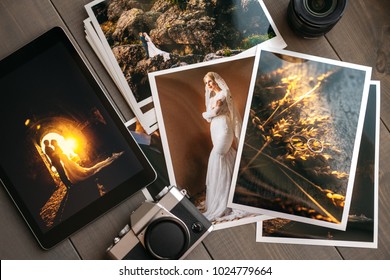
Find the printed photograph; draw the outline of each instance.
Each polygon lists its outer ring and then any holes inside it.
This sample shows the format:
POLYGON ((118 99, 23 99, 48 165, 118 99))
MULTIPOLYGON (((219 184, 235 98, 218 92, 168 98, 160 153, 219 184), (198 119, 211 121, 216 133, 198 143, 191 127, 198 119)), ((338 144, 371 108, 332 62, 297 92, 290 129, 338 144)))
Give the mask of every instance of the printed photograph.
MULTIPOLYGON (((1 75, 2 95, 0 104, 0 115, 3 120, 0 126, 3 136, 1 140, 0 151, 2 155, 0 161, 2 169, 17 191, 43 232, 46 232, 75 214, 144 170, 131 145, 118 127, 111 114, 96 94, 96 90, 83 78, 82 73, 62 44, 57 44, 36 58, 28 61, 22 66, 6 75, 1 75), (35 75, 28 75, 34 71, 35 75)), ((151 182, 144 182, 145 186, 151 182)))
POLYGON ((111 0, 98 0, 90 3, 85 6, 92 23, 116 71, 120 77, 125 96, 137 117, 148 133, 158 128, 148 77, 148 73, 160 70, 169 69, 235 55, 262 43, 282 48, 286 46, 270 17, 262 1, 254 0, 213 1, 185 0, 174 1, 166 0, 136 1, 111 0))
POLYGON ((157 176, 156 180, 151 184, 147 188, 152 200, 164 187, 170 186, 168 171, 167 166, 165 160, 164 151, 159 130, 157 130, 150 134, 147 134, 137 119, 135 117, 125 124, 135 140, 156 172, 157 176))
POLYGON ((289 220, 281 219, 271 219, 257 223, 257 242, 264 242, 321 245, 334 246, 376 248, 378 240, 378 181, 379 157, 380 101, 379 82, 371 84, 363 131, 353 191, 351 204, 346 231, 336 230, 289 220))
POLYGON ((242 119, 248 94, 250 89, 255 58, 254 54, 249 56, 243 56, 211 62, 176 69, 161 71, 149 74, 166 159, 170 181, 174 185, 187 189, 191 200, 200 211, 214 224, 217 229, 255 221, 257 215, 244 211, 228 208, 227 202, 242 124, 242 119))
POLYGON ((357 159, 361 137, 371 74, 371 68, 290 52, 259 48, 257 60, 254 90, 248 101, 244 124, 229 201, 231 207, 253 212, 345 230, 352 191, 357 159))

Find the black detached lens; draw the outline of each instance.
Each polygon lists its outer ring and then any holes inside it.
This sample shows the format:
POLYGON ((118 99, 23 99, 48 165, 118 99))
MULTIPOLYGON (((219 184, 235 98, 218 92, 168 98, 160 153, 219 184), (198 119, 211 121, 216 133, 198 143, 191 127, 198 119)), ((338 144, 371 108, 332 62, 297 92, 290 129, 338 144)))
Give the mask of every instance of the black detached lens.
POLYGON ((323 17, 328 15, 332 13, 335 9, 337 2, 337 0, 305 0, 304 3, 305 7, 308 11, 310 13, 316 16, 323 17))
POLYGON ((308 38, 313 38, 321 36, 325 34, 332 29, 334 25, 338 22, 344 13, 347 4, 347 0, 290 0, 287 16, 288 22, 291 28, 299 35, 308 38))

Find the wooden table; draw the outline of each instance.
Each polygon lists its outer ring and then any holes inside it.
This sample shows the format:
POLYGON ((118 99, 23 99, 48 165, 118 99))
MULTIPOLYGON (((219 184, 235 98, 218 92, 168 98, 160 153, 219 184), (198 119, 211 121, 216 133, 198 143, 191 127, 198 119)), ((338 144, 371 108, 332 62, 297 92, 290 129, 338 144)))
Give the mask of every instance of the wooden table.
MULTIPOLYGON (((345 15, 332 31, 325 36, 314 40, 308 40, 297 37, 291 31, 286 22, 286 11, 289 0, 265 0, 266 5, 290 50, 366 65, 373 67, 373 79, 381 81, 381 122, 380 155, 379 206, 379 242, 378 249, 370 249, 320 246, 255 243, 255 223, 213 232, 189 255, 187 259, 390 259, 390 166, 388 158, 390 154, 390 90, 390 60, 384 72, 382 67, 376 68, 378 49, 387 39, 387 45, 384 49, 390 59, 390 37, 382 34, 383 27, 390 24, 390 0, 356 0, 350 1, 345 15)), ((126 120, 131 118, 132 114, 113 82, 86 41, 84 35, 83 21, 87 16, 84 7, 91 0, 0 0, 0 58, 5 57, 40 34, 55 26, 62 26, 72 38, 107 90, 112 96, 126 120)), ((51 250, 45 251, 40 248, 2 186, 0 192, 0 259, 104 259, 107 246, 111 243, 112 239, 127 221, 129 213, 139 205, 144 197, 140 194, 130 199, 83 229, 51 250)))

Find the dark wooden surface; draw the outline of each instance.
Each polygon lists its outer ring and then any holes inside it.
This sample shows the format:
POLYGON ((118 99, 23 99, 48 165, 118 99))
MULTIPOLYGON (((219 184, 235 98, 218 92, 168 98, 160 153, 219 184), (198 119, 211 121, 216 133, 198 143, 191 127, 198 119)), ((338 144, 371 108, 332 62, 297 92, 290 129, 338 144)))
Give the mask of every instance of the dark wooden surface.
MULTIPOLYGON (((266 5, 290 50, 366 65, 373 67, 373 79, 381 81, 381 122, 380 155, 379 206, 379 242, 378 249, 371 249, 302 245, 255 243, 255 223, 213 232, 189 255, 187 259, 390 259, 390 167, 388 157, 390 153, 390 110, 390 61, 386 71, 376 67, 379 50, 384 49, 390 59, 390 35, 384 36, 382 31, 385 25, 390 25, 390 0, 356 0, 350 1, 345 15, 332 31, 325 36, 315 40, 301 39, 292 33, 286 22, 286 11, 289 0, 265 0, 266 5)), ((84 7, 90 0, 0 0, 0 59, 11 53, 37 36, 55 26, 62 26, 79 48, 96 75, 110 94, 125 121, 129 120, 133 115, 102 65, 84 38, 83 20, 87 17, 84 7)), ((105 249, 111 243, 112 239, 127 221, 129 213, 142 202, 144 196, 140 194, 128 200, 49 251, 45 251, 40 248, 5 191, 1 186, 0 191, 0 259, 105 259, 105 249)))

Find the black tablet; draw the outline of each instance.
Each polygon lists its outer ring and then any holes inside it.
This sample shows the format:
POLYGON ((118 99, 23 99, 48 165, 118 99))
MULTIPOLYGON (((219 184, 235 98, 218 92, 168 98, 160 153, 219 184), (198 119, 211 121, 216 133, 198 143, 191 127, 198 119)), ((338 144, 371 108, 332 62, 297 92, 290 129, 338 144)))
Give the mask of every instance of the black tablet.
POLYGON ((42 247, 47 249, 53 246, 155 180, 155 172, 116 112, 101 88, 62 29, 55 27, 0 62, 0 129, 1 133, 0 156, 0 175, 1 181, 42 247))

